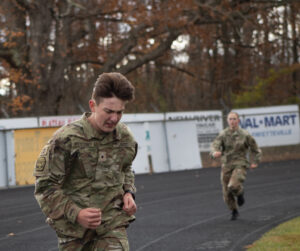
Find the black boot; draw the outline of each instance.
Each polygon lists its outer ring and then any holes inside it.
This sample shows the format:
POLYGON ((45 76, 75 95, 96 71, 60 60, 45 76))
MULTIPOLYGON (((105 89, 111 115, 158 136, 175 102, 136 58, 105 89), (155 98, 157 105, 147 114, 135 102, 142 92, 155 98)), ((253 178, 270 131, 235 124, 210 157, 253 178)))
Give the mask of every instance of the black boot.
POLYGON ((239 214, 237 209, 233 209, 232 211, 231 220, 236 220, 238 218, 239 214))
POLYGON ((243 193, 241 194, 237 197, 237 203, 240 207, 241 206, 245 203, 245 201, 243 193))

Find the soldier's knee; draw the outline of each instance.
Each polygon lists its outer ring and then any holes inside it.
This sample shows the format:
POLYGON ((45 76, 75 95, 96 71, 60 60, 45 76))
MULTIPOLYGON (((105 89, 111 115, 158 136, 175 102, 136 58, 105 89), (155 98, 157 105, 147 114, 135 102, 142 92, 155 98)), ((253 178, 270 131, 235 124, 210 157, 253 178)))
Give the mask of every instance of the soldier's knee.
POLYGON ((239 193, 241 188, 240 185, 231 185, 227 187, 229 188, 228 189, 230 193, 234 194, 238 194, 239 193))

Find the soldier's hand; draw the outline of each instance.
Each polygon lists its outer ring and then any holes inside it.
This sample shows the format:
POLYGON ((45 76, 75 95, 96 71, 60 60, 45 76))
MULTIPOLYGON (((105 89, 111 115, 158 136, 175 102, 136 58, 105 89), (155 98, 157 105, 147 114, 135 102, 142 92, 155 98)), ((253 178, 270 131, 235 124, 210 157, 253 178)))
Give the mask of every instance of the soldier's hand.
POLYGON ((125 195, 123 197, 123 201, 124 205, 123 206, 123 210, 130 216, 134 214, 137 210, 137 208, 134 200, 131 194, 129 193, 125 193, 125 195))
POLYGON ((250 168, 253 169, 257 168, 258 165, 256 164, 252 164, 251 163, 250 168))
POLYGON ((101 210, 97 208, 87 208, 80 210, 80 211, 77 217, 77 222, 85 228, 92 229, 96 229, 101 223, 101 210))
POLYGON ((218 158, 223 154, 219 151, 216 152, 212 155, 216 158, 218 158))

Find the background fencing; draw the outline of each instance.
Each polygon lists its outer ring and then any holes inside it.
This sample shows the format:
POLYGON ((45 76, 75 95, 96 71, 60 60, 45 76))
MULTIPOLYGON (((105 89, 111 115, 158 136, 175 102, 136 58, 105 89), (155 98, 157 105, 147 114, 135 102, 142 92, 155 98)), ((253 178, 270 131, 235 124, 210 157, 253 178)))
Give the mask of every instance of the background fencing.
MULTIPOLYGON (((208 158, 209 147, 212 141, 225 126, 222 111, 195 111, 193 112, 181 112, 150 114, 125 114, 122 119, 130 128, 139 146, 137 156, 133 164, 134 171, 138 174, 156 172, 164 172, 198 168, 217 165, 208 158)), ((34 179, 32 175, 35 162, 41 149, 57 128, 81 117, 82 116, 63 116, 32 118, 10 119, 0 120, 0 187, 5 187, 34 184, 34 179)), ((299 109, 297 105, 281 106, 234 110, 240 114, 241 122, 241 127, 249 131, 256 139, 260 147, 300 146, 299 119, 299 109)))

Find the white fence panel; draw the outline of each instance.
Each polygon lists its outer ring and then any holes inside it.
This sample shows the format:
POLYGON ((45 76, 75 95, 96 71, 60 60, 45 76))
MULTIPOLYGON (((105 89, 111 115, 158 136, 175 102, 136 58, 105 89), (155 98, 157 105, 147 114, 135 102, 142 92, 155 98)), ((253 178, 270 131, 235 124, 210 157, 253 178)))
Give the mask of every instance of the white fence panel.
POLYGON ((189 169, 201 168, 202 166, 200 154, 198 147, 196 126, 195 121, 185 121, 167 122, 166 127, 167 125, 167 138, 169 151, 171 170, 173 171, 189 169))
POLYGON ((144 139, 145 137, 145 132, 142 123, 129 123, 131 124, 127 124, 131 130, 134 136, 134 137, 138 144, 138 152, 136 157, 133 163, 132 167, 136 174, 144 173, 148 173, 150 172, 149 165, 147 159, 146 143, 144 139))
POLYGON ((167 148, 166 143, 166 138, 162 122, 153 122, 149 123, 149 135, 147 135, 146 129, 144 123, 141 122, 137 123, 127 123, 133 134, 138 144, 138 153, 133 163, 133 169, 137 174, 142 173, 150 173, 151 171, 159 173, 160 172, 165 172, 169 171, 168 158, 167 148), (150 170, 149 158, 147 157, 150 153, 152 160, 152 166, 153 170, 150 170), (147 137, 151 137, 149 141, 147 141, 147 137))
POLYGON ((7 186, 7 171, 6 150, 5 132, 4 131, 0 131, 0 187, 3 187, 7 186))
POLYGON ((3 130, 1 131, 0 132, 0 187, 3 187, 12 186, 16 185, 15 178, 15 163, 14 142, 13 131, 9 130, 3 130))
POLYGON ((164 122, 153 122, 149 123, 149 132, 150 139, 148 144, 146 144, 146 147, 151 149, 148 149, 148 155, 150 152, 151 156, 153 165, 153 171, 156 172, 165 172, 170 171, 170 169, 168 161, 168 151, 166 139, 166 134, 164 126, 164 122))
POLYGON ((38 127, 38 119, 36 118, 32 118, 28 117, 30 118, 18 118, 4 119, 0 119, 0 129, 13 129, 34 128, 38 127))

